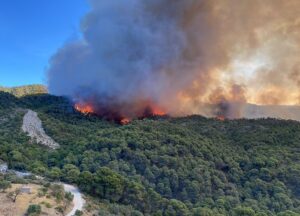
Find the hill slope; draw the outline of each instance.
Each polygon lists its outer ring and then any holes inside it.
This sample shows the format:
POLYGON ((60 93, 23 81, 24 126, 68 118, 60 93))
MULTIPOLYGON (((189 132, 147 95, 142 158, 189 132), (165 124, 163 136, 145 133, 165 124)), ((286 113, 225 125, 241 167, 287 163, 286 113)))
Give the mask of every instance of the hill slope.
POLYGON ((67 99, 48 95, 28 96, 17 99, 10 94, 0 93, 0 159, 7 161, 15 169, 25 169, 50 178, 78 184, 81 189, 95 198, 99 198, 109 206, 106 210, 101 210, 100 215, 114 214, 119 215, 257 215, 300 215, 300 123, 273 119, 221 121, 195 116, 180 118, 157 118, 133 121, 130 125, 122 126, 107 122, 92 116, 84 116, 74 110, 67 99), (27 108, 38 112, 46 133, 61 145, 59 149, 53 150, 31 143, 29 138, 21 131, 22 120, 27 108))
POLYGON ((47 93, 47 88, 45 86, 41 85, 25 85, 27 86, 22 86, 9 88, 0 86, 0 91, 4 91, 5 92, 10 93, 17 97, 20 97, 28 95, 39 94, 43 94, 47 93))

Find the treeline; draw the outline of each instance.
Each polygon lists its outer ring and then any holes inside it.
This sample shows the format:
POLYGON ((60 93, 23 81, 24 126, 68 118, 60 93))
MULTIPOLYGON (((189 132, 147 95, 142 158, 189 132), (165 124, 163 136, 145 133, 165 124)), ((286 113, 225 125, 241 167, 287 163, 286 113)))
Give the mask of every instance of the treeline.
POLYGON ((282 121, 273 119, 222 121, 195 116, 180 118, 164 118, 137 120, 126 126, 122 126, 104 121, 92 116, 83 116, 73 110, 70 103, 67 99, 45 95, 24 97, 18 100, 5 94, 0 100, 0 153, 0 158, 8 162, 10 167, 21 170, 25 169, 50 178, 77 184, 83 191, 102 200, 128 207, 133 215, 243 215, 255 216, 272 215, 288 216, 300 214, 300 123, 292 121, 282 121), (20 107, 33 109, 38 112, 47 133, 60 144, 61 148, 55 151, 48 150, 38 145, 31 144, 27 136, 20 132, 21 123, 24 112, 20 107), (11 104, 19 108, 14 111, 6 104, 11 104))

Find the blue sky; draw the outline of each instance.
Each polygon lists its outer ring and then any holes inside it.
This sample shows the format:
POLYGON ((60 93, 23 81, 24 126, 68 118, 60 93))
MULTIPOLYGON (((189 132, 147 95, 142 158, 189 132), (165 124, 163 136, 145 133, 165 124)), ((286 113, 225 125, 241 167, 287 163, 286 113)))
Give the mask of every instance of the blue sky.
POLYGON ((56 51, 60 47, 67 41, 80 36, 80 21, 89 9, 87 0, 0 0, 0 86, 13 86, 37 83, 46 84, 46 76, 45 72, 50 58, 56 51))

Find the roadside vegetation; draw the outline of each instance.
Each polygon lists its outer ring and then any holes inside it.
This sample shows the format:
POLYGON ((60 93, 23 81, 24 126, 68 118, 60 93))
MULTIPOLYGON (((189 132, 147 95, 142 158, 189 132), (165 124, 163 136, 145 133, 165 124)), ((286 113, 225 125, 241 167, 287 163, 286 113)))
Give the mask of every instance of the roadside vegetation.
POLYGON ((0 211, 2 216, 15 215, 37 216, 40 215, 64 215, 70 211, 73 206, 72 202, 73 200, 73 195, 69 192, 65 192, 63 186, 59 184, 55 184, 51 183, 44 179, 37 178, 33 175, 31 176, 19 177, 11 171, 7 171, 9 172, 0 174, 0 184, 1 188, 0 197, 0 211))

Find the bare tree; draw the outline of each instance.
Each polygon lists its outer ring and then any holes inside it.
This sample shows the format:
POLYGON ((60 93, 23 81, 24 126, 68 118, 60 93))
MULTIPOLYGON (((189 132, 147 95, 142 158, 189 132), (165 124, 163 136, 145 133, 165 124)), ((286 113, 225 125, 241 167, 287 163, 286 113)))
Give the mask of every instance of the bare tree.
POLYGON ((8 193, 7 197, 13 201, 15 203, 17 199, 17 198, 21 193, 21 192, 20 188, 17 188, 17 189, 9 193, 8 193))

